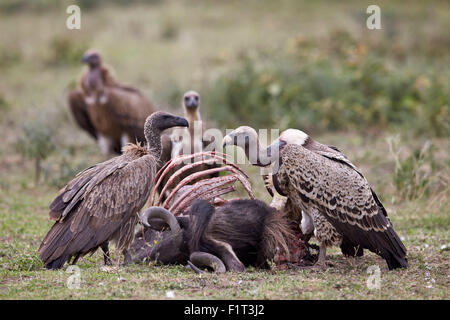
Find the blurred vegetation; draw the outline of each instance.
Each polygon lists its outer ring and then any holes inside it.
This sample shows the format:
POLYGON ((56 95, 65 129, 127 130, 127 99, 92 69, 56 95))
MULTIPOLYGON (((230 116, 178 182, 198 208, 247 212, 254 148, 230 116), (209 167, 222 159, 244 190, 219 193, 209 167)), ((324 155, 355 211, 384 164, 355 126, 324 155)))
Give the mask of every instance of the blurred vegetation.
POLYGON ((159 2, 162 0, 78 0, 74 1, 68 0, 35 0, 31 1, 27 0, 2 0, 0 3, 0 12, 11 13, 26 11, 42 12, 46 10, 52 10, 56 8, 61 8, 68 5, 73 4, 79 5, 81 9, 87 10, 99 8, 107 4, 121 5, 140 4, 138 3, 147 4, 154 4, 159 2))
POLYGON ((18 138, 17 145, 18 149, 24 157, 34 160, 35 174, 35 184, 39 182, 42 169, 41 161, 47 158, 56 149, 55 132, 53 126, 49 125, 48 119, 44 118, 29 120, 23 123, 22 128, 22 135, 18 138))
POLYGON ((390 58, 376 54, 368 46, 353 38, 348 32, 338 31, 322 41, 316 41, 298 38, 291 53, 282 55, 271 52, 265 52, 243 57, 239 66, 223 75, 211 86, 210 105, 221 105, 219 120, 227 127, 232 127, 239 123, 247 123, 259 128, 300 128, 309 132, 349 129, 366 130, 371 127, 381 130, 400 126, 419 134, 442 136, 450 136, 450 92, 449 73, 437 70, 424 73, 404 65, 395 66, 390 58))
POLYGON ((400 195, 404 199, 411 200, 425 196, 429 196, 432 191, 435 195, 446 188, 444 182, 439 180, 439 173, 442 168, 439 168, 435 158, 435 147, 430 141, 426 141, 423 146, 417 147, 405 158, 400 158, 401 144, 399 136, 388 138, 388 143, 391 154, 395 161, 395 170, 393 176, 393 183, 400 195))
POLYGON ((78 41, 74 41, 74 39, 66 36, 57 36, 52 38, 49 44, 50 55, 48 61, 50 64, 59 65, 71 64, 78 65, 80 64, 81 58, 86 50, 90 48, 85 44, 78 41))

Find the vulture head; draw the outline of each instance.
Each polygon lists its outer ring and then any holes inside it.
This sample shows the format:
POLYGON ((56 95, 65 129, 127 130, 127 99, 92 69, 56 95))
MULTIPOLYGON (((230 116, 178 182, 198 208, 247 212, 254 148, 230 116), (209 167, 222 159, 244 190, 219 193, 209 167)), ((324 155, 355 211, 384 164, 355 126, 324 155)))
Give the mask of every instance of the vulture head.
POLYGON ((191 90, 191 91, 186 92, 183 97, 183 101, 182 102, 184 107, 186 111, 197 111, 198 108, 200 103, 200 95, 196 92, 191 90))
POLYGON ((225 136, 223 140, 223 148, 228 145, 233 145, 237 146, 241 148, 245 151, 246 155, 249 160, 251 164, 264 167, 271 164, 276 158, 278 154, 271 152, 271 147, 263 150, 259 142, 259 138, 256 130, 248 126, 241 126, 234 130, 230 133, 225 136))
POLYGON ((145 135, 148 136, 150 132, 161 133, 165 130, 170 128, 179 126, 182 127, 189 127, 188 121, 185 118, 173 115, 169 113, 158 111, 150 115, 146 120, 144 128, 145 135))
POLYGON ((82 58, 82 63, 86 64, 91 68, 99 67, 101 64, 101 57, 100 53, 96 50, 92 49, 89 49, 89 50, 85 52, 82 58))
POLYGON ((241 126, 234 130, 230 133, 225 136, 223 140, 223 147, 230 145, 234 145, 243 148, 244 150, 252 146, 256 146, 259 143, 257 131, 251 127, 247 126, 241 126))

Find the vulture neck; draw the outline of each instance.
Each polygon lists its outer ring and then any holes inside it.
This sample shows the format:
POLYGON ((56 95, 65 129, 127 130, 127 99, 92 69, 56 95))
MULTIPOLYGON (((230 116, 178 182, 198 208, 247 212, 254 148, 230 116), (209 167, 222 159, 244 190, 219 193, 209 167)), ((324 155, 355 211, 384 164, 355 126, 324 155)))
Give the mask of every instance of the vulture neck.
POLYGON ((153 154, 158 160, 161 156, 162 147, 161 146, 161 132, 153 127, 148 131, 146 132, 147 148, 149 153, 153 154))
POLYGON ((246 137, 244 150, 247 158, 254 165, 258 166, 263 167, 267 166, 271 164, 271 151, 270 147, 263 149, 259 141, 259 137, 254 135, 250 135, 246 137))
POLYGON ((186 107, 184 108, 185 112, 185 115, 187 119, 189 124, 189 128, 188 129, 192 138, 194 135, 194 122, 197 121, 201 121, 201 117, 200 115, 199 108, 197 108, 194 110, 193 110, 186 107))

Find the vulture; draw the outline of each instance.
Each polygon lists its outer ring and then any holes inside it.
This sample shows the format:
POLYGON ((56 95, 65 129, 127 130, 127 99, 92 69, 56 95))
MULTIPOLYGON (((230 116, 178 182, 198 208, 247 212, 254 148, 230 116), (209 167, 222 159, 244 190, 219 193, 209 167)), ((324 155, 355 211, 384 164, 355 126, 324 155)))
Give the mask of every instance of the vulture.
MULTIPOLYGON (((316 265, 325 267, 326 255, 326 248, 333 245, 340 245, 344 254, 362 255, 362 249, 367 249, 384 258, 390 270, 401 267, 408 268, 406 249, 395 231, 384 207, 364 176, 358 170, 337 148, 324 145, 314 140, 301 130, 289 129, 282 133, 278 139, 264 151, 257 147, 255 159, 250 159, 252 164, 262 166, 271 163, 276 164, 272 177, 274 186, 277 192, 288 199, 294 207, 302 211, 302 231, 306 233, 313 232, 319 243, 319 256, 316 265)), ((224 145, 233 144, 246 148, 246 142, 254 141, 258 146, 258 138, 254 129, 250 130, 246 127, 241 127, 224 137, 224 145)))
MULTIPOLYGON (((189 128, 176 128, 170 136, 166 135, 162 136, 162 144, 163 146, 161 158, 161 165, 170 160, 184 154, 191 154, 204 151, 207 146, 209 150, 213 150, 212 145, 214 141, 212 140, 208 141, 203 139, 202 135, 205 129, 200 113, 200 95, 196 91, 190 90, 183 95, 182 101, 182 105, 185 116, 189 123, 189 128)), ((192 173, 218 167, 217 165, 208 165, 206 164, 187 171, 177 179, 175 183, 180 181, 192 173)), ((161 192, 167 181, 163 181, 157 189, 161 192)), ((204 179, 218 176, 218 173, 210 175, 204 177, 204 179)), ((174 168, 173 171, 174 172, 181 168, 185 163, 174 168)), ((195 159, 190 159, 189 161, 195 162, 195 159)), ((193 180, 191 183, 197 182, 199 180, 193 180)))
POLYGON ((182 128, 178 130, 174 130, 172 137, 173 144, 171 150, 171 158, 174 158, 187 152, 190 154, 203 151, 212 141, 203 140, 202 135, 205 129, 205 127, 202 121, 200 113, 200 95, 196 92, 191 90, 185 93, 183 96, 182 104, 185 116, 189 123, 189 128, 182 128), (191 140, 184 139, 180 139, 180 137, 189 137, 191 140), (196 126, 200 126, 201 130, 200 133, 196 126))
POLYGON ((136 89, 118 83, 110 69, 103 64, 99 52, 91 49, 83 55, 82 62, 87 64, 88 68, 79 81, 79 90, 69 92, 67 97, 69 106, 76 123, 92 137, 96 140, 103 154, 110 155, 120 152, 122 147, 128 143, 137 141, 143 144, 146 142, 144 134, 144 124, 147 117, 155 111, 154 106, 136 89))
POLYGON ((49 214, 51 219, 56 221, 40 245, 39 254, 46 269, 58 269, 73 258, 73 265, 82 255, 95 252, 99 246, 103 250, 105 264, 111 263, 108 248, 109 241, 114 241, 117 247, 124 255, 126 264, 131 260, 127 250, 134 237, 134 229, 139 219, 138 213, 144 205, 149 196, 153 186, 157 162, 161 152, 161 133, 166 129, 177 126, 187 127, 188 123, 186 119, 162 112, 156 112, 147 118, 144 128, 144 132, 147 142, 147 148, 143 147, 139 144, 129 144, 123 148, 123 154, 104 162, 92 166, 81 172, 63 188, 51 204, 49 214))

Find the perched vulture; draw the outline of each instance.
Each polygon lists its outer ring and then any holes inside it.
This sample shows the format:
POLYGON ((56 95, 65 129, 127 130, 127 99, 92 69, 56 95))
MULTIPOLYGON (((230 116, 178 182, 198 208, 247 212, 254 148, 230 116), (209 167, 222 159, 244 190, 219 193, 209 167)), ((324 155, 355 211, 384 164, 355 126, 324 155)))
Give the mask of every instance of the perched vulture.
POLYGON ((94 50, 89 50, 83 55, 82 62, 88 65, 88 69, 82 76, 79 83, 80 90, 69 92, 68 101, 71 111, 77 124, 97 141, 102 152, 106 155, 120 152, 122 147, 128 143, 140 142, 145 144, 144 124, 147 117, 156 110, 154 106, 136 89, 122 85, 115 79, 110 69, 103 65, 100 54, 94 50))
MULTIPOLYGON (((339 244, 344 254, 362 255, 361 248, 365 248, 379 255, 386 260, 389 269, 408 267, 406 256, 406 249, 394 229, 388 217, 385 209, 365 178, 351 162, 337 149, 316 142, 305 133, 299 130, 289 129, 282 133, 278 139, 264 151, 258 149, 256 158, 251 164, 262 166, 263 162, 278 163, 278 168, 274 169, 273 182, 278 193, 287 197, 291 204, 303 212, 302 229, 307 232, 314 231, 320 247, 318 265, 324 267, 326 256, 326 247, 339 244)), ((229 144, 239 145, 239 141, 255 139, 257 144, 257 136, 248 136, 249 130, 234 131, 224 139, 224 145, 229 144), (246 135, 249 138, 238 138, 246 135)))
POLYGON ((125 146, 122 155, 88 168, 81 172, 62 189, 60 193, 50 205, 50 218, 56 221, 40 245, 39 254, 47 269, 59 269, 74 256, 73 264, 77 261, 79 257, 91 252, 95 252, 99 246, 103 250, 105 263, 110 263, 108 247, 109 241, 114 241, 117 248, 125 255, 125 263, 129 263, 129 256, 127 250, 134 237, 134 231, 138 218, 138 213, 144 205, 149 196, 153 186, 156 167, 161 151, 161 133, 166 129, 177 126, 188 127, 186 119, 162 112, 156 112, 147 118, 144 129, 147 143, 147 148, 132 144, 125 146))

